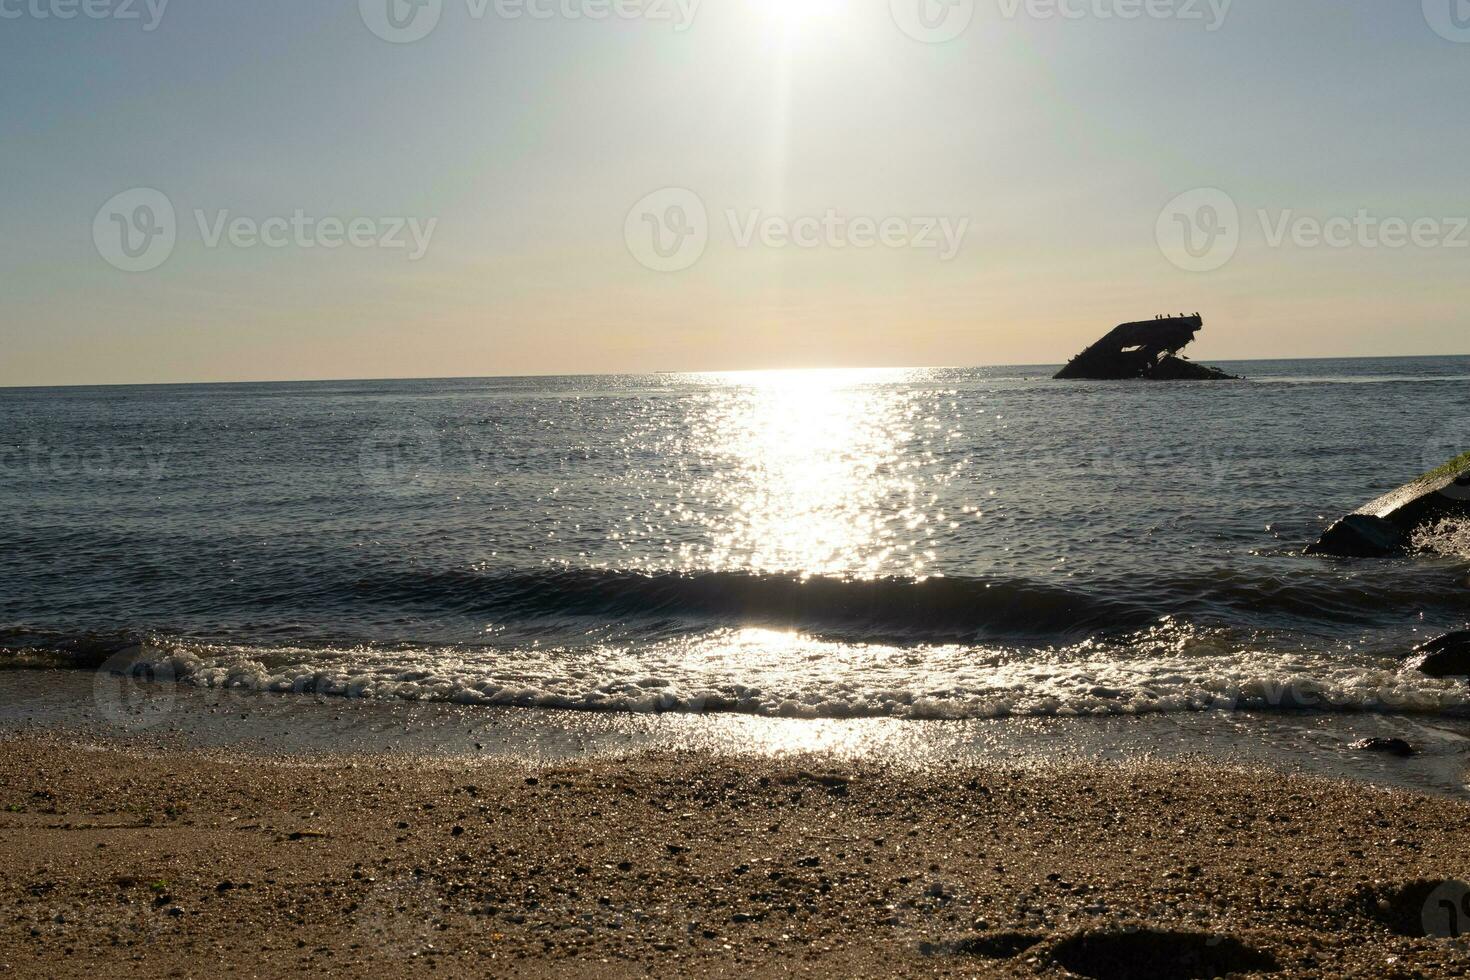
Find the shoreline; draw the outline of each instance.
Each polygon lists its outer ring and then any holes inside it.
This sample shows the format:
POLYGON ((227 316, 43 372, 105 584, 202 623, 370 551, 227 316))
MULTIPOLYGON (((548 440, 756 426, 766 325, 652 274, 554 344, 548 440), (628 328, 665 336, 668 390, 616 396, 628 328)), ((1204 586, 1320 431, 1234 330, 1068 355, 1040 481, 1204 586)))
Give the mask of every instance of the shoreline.
POLYGON ((1021 716, 979 720, 847 719, 784 719, 734 713, 636 713, 488 707, 441 702, 342 698, 308 694, 283 694, 131 681, 106 674, 73 670, 0 670, 0 737, 57 732, 148 747, 226 750, 258 755, 403 754, 465 762, 504 760, 541 764, 583 761, 691 749, 717 755, 767 759, 808 752, 841 762, 897 765, 915 769, 955 763, 1026 767, 1134 762, 1238 766, 1470 799, 1470 719, 1425 715, 1352 712, 1218 710, 1133 715, 1021 716), (1369 738, 1403 738, 1419 750, 1411 759, 1353 750, 1352 743, 1369 738))
MULTIPOLYGON (((696 976, 1125 976, 1196 976, 1269 970, 1280 976, 1432 976, 1470 968, 1470 940, 1416 936, 1448 893, 1438 883, 1469 879, 1470 802, 1245 768, 1165 762, 1062 763, 1046 768, 944 763, 917 767, 812 754, 762 758, 701 751, 651 752, 550 763, 360 753, 277 755, 185 747, 175 734, 145 744, 83 735, 6 735, 0 758, 0 860, 11 912, 0 926, 0 962, 21 976, 280 974, 484 976, 642 976, 673 969, 696 976)), ((1470 936, 1470 909, 1453 923, 1470 936)))

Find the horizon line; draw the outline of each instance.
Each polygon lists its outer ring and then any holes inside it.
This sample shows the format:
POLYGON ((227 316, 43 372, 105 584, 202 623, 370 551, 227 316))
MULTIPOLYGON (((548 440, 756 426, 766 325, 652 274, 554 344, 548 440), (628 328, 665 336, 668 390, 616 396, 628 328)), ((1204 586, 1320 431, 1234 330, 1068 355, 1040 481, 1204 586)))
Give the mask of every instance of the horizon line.
MULTIPOLYGON (((968 365, 834 365, 819 367, 779 367, 757 368, 599 372, 556 372, 498 375, 449 375, 398 377, 375 377, 274 378, 244 380, 71 383, 0 385, 0 392, 96 388, 145 388, 267 385, 276 384, 320 384, 547 379, 554 378, 636 377, 758 373, 789 371, 973 370, 995 368, 1042 369, 1062 366, 1066 362, 1015 362, 968 365)), ((1316 356, 1296 357, 1210 358, 1212 362, 1238 364, 1303 361, 1415 360, 1470 357, 1470 353, 1439 353, 1441 354, 1316 356)))

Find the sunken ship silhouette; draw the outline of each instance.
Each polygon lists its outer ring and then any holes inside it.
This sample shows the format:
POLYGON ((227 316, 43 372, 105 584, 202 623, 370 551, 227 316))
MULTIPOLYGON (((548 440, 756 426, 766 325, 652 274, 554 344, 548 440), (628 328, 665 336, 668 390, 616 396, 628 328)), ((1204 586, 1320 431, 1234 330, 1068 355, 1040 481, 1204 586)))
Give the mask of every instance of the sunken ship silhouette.
POLYGON ((1240 380, 1217 369, 1193 363, 1178 353, 1193 341, 1203 326, 1201 315, 1161 317, 1150 320, 1122 324, 1072 359, 1054 378, 1063 379, 1116 380, 1139 379, 1162 380, 1240 380))

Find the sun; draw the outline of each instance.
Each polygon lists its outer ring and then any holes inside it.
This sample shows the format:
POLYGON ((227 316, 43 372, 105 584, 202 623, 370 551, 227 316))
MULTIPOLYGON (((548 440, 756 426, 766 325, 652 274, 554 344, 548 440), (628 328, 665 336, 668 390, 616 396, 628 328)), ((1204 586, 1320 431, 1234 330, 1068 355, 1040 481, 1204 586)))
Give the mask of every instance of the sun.
POLYGON ((795 31, 836 15, 840 9, 842 0, 756 0, 765 14, 788 31, 795 31))

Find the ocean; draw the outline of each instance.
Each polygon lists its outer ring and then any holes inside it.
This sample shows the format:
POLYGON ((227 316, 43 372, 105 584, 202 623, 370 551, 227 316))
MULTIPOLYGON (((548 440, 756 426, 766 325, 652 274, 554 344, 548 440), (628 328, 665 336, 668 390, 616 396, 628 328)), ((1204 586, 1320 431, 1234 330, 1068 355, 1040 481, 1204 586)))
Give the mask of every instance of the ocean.
POLYGON ((1243 383, 1106 383, 1050 381, 1051 368, 841 370, 716 374, 0 390, 0 663, 49 677, 106 664, 182 687, 515 709, 922 721, 1067 716, 1189 715, 1224 719, 1239 711, 1355 713, 1452 719, 1470 717, 1470 686, 1398 672, 1414 645, 1470 622, 1470 557, 1463 533, 1432 535, 1416 558, 1346 561, 1301 554, 1330 521, 1470 447, 1470 357, 1223 362, 1243 383))

